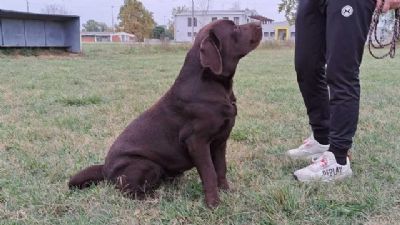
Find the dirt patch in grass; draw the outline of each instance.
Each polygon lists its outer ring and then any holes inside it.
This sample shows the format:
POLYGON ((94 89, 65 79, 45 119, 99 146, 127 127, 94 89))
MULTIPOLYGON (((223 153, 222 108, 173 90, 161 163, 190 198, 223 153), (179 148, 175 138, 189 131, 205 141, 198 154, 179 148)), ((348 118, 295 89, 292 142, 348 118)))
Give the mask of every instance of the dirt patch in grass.
POLYGON ((56 101, 56 102, 64 104, 66 106, 78 106, 95 105, 100 104, 104 101, 101 97, 97 96, 89 96, 87 97, 65 97, 61 99, 56 101))

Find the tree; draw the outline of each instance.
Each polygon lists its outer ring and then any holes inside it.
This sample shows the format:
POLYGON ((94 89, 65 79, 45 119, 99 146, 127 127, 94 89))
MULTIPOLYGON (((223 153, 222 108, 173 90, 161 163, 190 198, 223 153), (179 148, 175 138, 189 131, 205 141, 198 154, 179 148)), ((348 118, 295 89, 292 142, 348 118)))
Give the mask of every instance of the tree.
POLYGON ((156 39, 160 39, 163 40, 166 36, 166 30, 164 26, 156 26, 153 30, 153 32, 152 37, 156 39))
POLYGON ((167 38, 168 36, 171 40, 174 39, 175 29, 174 24, 174 20, 170 20, 168 24, 168 26, 166 32, 167 38))
POLYGON ((110 29, 105 23, 94 21, 96 20, 90 19, 92 20, 88 20, 85 24, 81 25, 84 27, 84 31, 89 32, 102 32, 109 31, 110 29))
POLYGON ((153 14, 146 9, 140 1, 136 0, 125 0, 123 6, 121 6, 119 16, 120 22, 119 26, 119 30, 135 34, 138 39, 142 41, 145 38, 149 38, 155 25, 155 22, 153 18, 153 14))
POLYGON ((42 10, 41 9, 42 13, 49 14, 57 14, 64 15, 68 14, 68 12, 65 8, 64 6, 56 4, 50 4, 46 5, 42 10))
POLYGON ((281 0, 281 2, 278 6, 278 10, 280 14, 282 11, 285 15, 286 20, 291 24, 294 24, 296 15, 298 0, 281 0))

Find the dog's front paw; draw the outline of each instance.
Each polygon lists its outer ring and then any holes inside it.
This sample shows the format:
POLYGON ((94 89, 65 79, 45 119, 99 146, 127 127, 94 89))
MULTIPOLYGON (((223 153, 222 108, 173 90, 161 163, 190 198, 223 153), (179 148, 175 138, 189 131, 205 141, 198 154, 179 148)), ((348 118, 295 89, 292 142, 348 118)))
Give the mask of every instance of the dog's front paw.
POLYGON ((213 189, 215 190, 209 192, 205 192, 205 202, 207 206, 208 207, 212 209, 215 208, 219 205, 220 201, 218 194, 217 188, 213 189))
POLYGON ((206 197, 205 201, 208 208, 213 209, 217 207, 219 205, 220 201, 219 197, 217 196, 215 197, 206 197))

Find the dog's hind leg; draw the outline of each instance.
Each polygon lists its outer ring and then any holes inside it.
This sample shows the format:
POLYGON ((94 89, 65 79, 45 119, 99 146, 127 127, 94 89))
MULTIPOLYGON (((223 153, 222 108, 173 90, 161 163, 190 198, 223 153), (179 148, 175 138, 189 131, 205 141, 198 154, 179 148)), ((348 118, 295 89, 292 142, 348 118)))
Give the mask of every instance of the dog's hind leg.
POLYGON ((152 194, 156 188, 160 185, 164 172, 161 166, 149 160, 143 159, 134 159, 128 166, 123 169, 112 179, 116 184, 117 188, 121 190, 125 194, 129 197, 137 199, 142 199, 147 195, 152 194))

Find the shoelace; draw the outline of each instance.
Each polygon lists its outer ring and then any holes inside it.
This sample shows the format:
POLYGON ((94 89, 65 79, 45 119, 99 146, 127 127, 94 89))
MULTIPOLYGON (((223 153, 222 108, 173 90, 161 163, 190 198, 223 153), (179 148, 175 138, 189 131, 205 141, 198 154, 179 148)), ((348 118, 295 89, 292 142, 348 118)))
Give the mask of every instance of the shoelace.
POLYGON ((310 138, 308 138, 303 141, 303 146, 307 147, 311 145, 311 143, 312 139, 310 138))
POLYGON ((325 167, 327 166, 329 161, 328 160, 323 154, 322 156, 316 157, 312 159, 312 164, 315 168, 315 166, 325 167))

